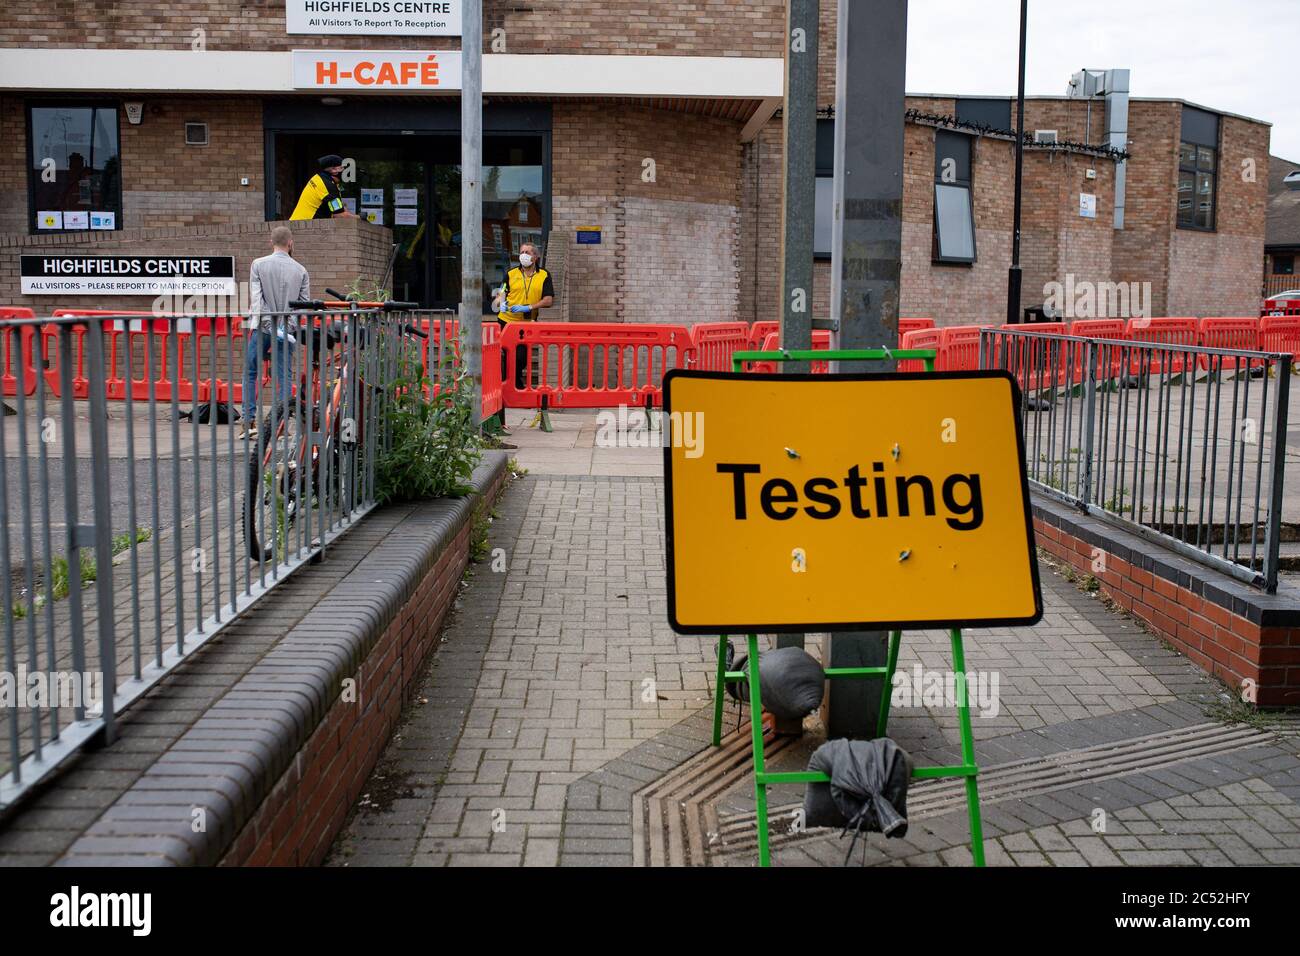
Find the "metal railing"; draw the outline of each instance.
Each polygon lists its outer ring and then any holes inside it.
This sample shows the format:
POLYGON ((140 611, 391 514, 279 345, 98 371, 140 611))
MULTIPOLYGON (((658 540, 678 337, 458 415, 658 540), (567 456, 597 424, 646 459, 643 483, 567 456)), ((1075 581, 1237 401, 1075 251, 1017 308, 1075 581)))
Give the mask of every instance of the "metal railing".
POLYGON ((986 328, 981 331, 980 368, 1008 369, 1020 384, 1026 464, 1031 485, 1094 514, 1117 521, 1133 532, 1272 593, 1276 590, 1283 525, 1287 428, 1290 397, 1291 355, 1040 333, 1025 330, 986 328))
POLYGON ((312 560, 374 507, 376 464, 388 444, 395 381, 417 381, 422 352, 410 335, 429 339, 423 358, 436 383, 452 374, 454 338, 448 317, 386 309, 296 311, 263 316, 253 329, 240 316, 87 316, 0 321, 0 337, 17 383, 0 424, 0 583, 3 594, 3 662, 13 694, 0 698, 0 813, 91 739, 114 740, 116 716, 304 563, 312 560), (253 438, 236 434, 235 410, 243 404, 245 365, 250 355, 258 430, 253 438))

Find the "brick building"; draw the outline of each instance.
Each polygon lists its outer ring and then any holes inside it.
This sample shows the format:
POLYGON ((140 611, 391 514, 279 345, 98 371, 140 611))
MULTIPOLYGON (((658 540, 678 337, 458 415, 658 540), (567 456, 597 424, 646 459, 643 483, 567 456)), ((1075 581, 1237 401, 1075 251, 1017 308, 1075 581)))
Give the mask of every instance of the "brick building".
MULTIPOLYGON (((38 305, 92 304, 87 296, 21 296, 16 254, 46 251, 204 252, 229 247, 243 276, 257 229, 287 217, 318 155, 340 152, 356 166, 343 195, 381 224, 317 224, 297 248, 315 261, 316 288, 384 279, 395 295, 447 306, 459 300, 458 37, 290 33, 284 5, 183 0, 165 10, 128 0, 107 7, 17 0, 0 30, 0 302, 38 305)), ((575 321, 685 321, 775 318, 779 310, 783 1, 633 3, 628 0, 538 0, 524 7, 502 0, 485 0, 484 255, 489 286, 522 240, 541 238, 557 280, 558 303, 547 317, 575 321)), ((1269 125, 1174 100, 1129 99, 1126 136, 1115 139, 1108 95, 1029 98, 1025 128, 1041 141, 1026 149, 1022 307, 1041 306, 1053 288, 1092 283, 1148 283, 1151 314, 1221 315, 1257 313, 1267 197, 1269 125)), ((1010 254, 1014 155, 1010 99, 909 95, 905 140, 901 315, 931 315, 941 324, 1001 320, 1010 254), (943 181, 946 160, 957 178, 943 181)), ((818 154, 818 251, 813 308, 828 314, 830 151, 818 154)), ((823 147, 833 131, 834 4, 822 3, 819 93, 823 147)), ((311 0, 286 0, 297 19, 311 0)), ((458 12, 458 2, 414 5, 458 12)))

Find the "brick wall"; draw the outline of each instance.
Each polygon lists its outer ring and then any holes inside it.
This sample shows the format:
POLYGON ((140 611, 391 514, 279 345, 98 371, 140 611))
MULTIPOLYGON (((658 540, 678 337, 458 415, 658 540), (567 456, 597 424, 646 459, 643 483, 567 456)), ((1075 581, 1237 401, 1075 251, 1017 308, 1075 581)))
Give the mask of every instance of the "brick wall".
MULTIPOLYGON (((650 4, 634 0, 533 0, 525 5, 509 0, 484 0, 485 48, 491 53, 491 29, 504 27, 507 53, 604 53, 628 55, 781 56, 785 4, 780 0, 674 0, 650 4)), ((345 36, 295 36, 287 35, 283 3, 255 0, 235 5, 209 0, 187 0, 169 5, 164 11, 144 0, 124 0, 111 4, 75 3, 71 0, 18 0, 9 6, 0 29, 0 46, 99 47, 193 49, 195 29, 202 29, 207 50, 283 50, 295 48, 357 48, 360 38, 345 36)), ((458 37, 364 37, 366 49, 408 49, 416 39, 421 49, 458 49, 458 37)))
MULTIPOLYGON (((1300 703, 1300 635, 1293 596, 1288 609, 1272 615, 1249 614, 1244 601, 1236 600, 1221 587, 1204 583, 1216 575, 1207 569, 1193 574, 1167 574, 1132 563, 1098 542, 1083 539, 1061 524, 1058 517, 1036 506, 1034 522, 1037 545, 1081 573, 1096 575, 1102 592, 1180 652, 1240 694, 1248 680, 1254 683, 1259 706, 1294 706, 1300 703)), ((1258 600, 1286 606, 1287 601, 1280 593, 1275 599, 1259 596, 1258 600)), ((1143 543, 1144 554, 1161 551, 1143 543)))
MULTIPOLYGON (((282 776, 245 825, 219 864, 223 866, 314 866, 322 863, 398 722, 402 706, 438 636, 467 562, 472 521, 466 521, 422 578, 407 601, 366 656, 356 675, 356 703, 337 699, 282 776)), ((499 482, 485 493, 484 500, 492 503, 501 488, 499 482)))
POLYGON ((288 223, 252 221, 235 224, 164 229, 158 228, 32 236, 20 235, 0 236, 0 304, 27 305, 42 313, 61 307, 151 309, 153 296, 20 295, 19 254, 58 254, 62 253, 159 255, 178 254, 235 256, 235 279, 241 284, 240 309, 247 303, 246 287, 251 260, 270 253, 269 233, 277 225, 289 225, 295 236, 295 257, 310 271, 312 295, 323 298, 326 285, 343 291, 358 275, 378 280, 384 271, 391 246, 391 230, 352 218, 288 223))
POLYGON ((1268 189, 1267 176, 1270 132, 1268 127, 1230 117, 1222 117, 1216 203, 1216 228, 1213 234, 1178 228, 1171 233, 1167 311, 1173 315, 1219 316, 1257 316, 1259 308, 1268 189), (1253 161, 1253 181, 1246 178, 1245 160, 1253 161))
POLYGON ((555 103, 552 122, 553 241, 565 242, 569 320, 578 321, 682 322, 727 320, 735 317, 738 299, 737 253, 739 245, 741 147, 737 122, 654 109, 609 110, 599 106, 555 103), (591 225, 602 228, 600 245, 577 245, 575 227, 591 225), (649 181, 647 160, 653 161, 653 181, 649 181))

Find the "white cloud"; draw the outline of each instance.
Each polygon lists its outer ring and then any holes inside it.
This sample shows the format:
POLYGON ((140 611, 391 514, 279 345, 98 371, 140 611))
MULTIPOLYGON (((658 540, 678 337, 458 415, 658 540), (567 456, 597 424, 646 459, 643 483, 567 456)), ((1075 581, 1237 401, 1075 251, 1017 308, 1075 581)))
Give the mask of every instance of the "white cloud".
MULTIPOLYGON (((1177 0, 1092 0, 1088 4, 1056 0, 1029 0, 1026 95, 1063 95, 1070 76, 1080 69, 1130 68, 1133 97, 1173 97, 1272 123, 1271 152, 1300 162, 1300 98, 1297 94, 1296 43, 1300 36, 1300 3, 1295 0, 1177 0)), ((1019 0, 910 0, 908 17, 907 92, 1014 96, 1017 76, 1019 0)))

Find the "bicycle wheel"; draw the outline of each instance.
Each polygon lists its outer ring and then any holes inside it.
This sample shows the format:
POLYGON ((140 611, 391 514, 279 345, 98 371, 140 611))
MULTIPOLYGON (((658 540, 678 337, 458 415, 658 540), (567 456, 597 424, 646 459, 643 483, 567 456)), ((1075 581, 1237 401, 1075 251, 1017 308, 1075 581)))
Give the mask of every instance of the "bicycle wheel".
POLYGON ((273 416, 268 413, 263 419, 267 431, 250 445, 245 503, 245 534, 250 556, 255 560, 276 563, 286 560, 302 500, 311 493, 311 475, 303 475, 303 434, 296 405, 288 401, 276 408, 274 432, 270 431, 273 416))

